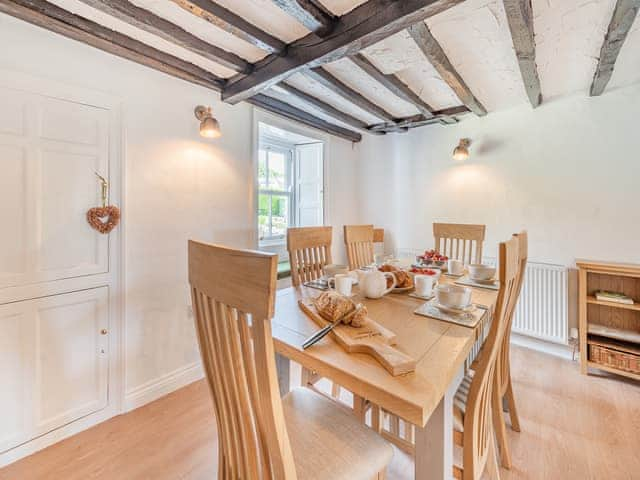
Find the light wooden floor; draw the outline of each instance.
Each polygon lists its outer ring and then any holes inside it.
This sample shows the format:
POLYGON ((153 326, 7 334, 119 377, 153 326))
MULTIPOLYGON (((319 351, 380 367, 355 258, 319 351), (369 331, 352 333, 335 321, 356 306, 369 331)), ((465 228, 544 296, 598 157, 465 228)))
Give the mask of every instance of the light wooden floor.
MULTIPOLYGON (((640 478, 640 384, 604 377, 579 375, 577 364, 551 357, 525 349, 513 348, 515 388, 521 414, 522 433, 510 432, 513 454, 514 468, 509 472, 502 470, 502 479, 569 480, 631 480, 640 478)), ((167 479, 210 480, 216 479, 216 431, 206 385, 200 381, 128 414, 113 419, 0 470, 0 480, 60 479, 69 480, 167 479)), ((389 480, 412 479, 413 461, 397 450, 387 476, 389 480)))

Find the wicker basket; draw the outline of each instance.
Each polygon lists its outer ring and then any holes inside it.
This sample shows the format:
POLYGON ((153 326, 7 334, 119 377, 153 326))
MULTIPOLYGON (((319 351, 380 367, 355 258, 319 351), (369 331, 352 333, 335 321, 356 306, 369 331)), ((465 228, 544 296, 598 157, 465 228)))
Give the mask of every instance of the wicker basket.
POLYGON ((593 362, 609 367, 630 372, 636 374, 640 374, 640 355, 616 349, 615 347, 594 343, 589 343, 589 359, 593 362))

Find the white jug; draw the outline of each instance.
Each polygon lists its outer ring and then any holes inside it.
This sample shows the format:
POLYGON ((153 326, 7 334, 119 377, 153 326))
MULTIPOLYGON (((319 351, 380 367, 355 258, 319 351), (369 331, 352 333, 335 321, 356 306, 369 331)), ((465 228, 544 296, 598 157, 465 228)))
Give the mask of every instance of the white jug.
POLYGON ((397 284, 396 276, 389 272, 381 272, 376 269, 371 270, 358 271, 359 279, 359 287, 361 292, 368 298, 380 298, 391 291, 397 284), (392 278, 392 283, 391 287, 387 288, 387 277, 392 278))

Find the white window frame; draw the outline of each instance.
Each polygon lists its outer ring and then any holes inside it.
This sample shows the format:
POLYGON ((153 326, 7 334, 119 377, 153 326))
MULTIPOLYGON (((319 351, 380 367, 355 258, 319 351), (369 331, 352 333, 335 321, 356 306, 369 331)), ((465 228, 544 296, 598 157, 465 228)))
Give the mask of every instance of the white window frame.
MULTIPOLYGON (((258 249, 264 245, 259 240, 258 211, 258 196, 259 186, 258 175, 259 149, 261 136, 260 131, 260 124, 262 123, 270 125, 301 135, 318 140, 324 144, 323 153, 323 225, 331 225, 333 202, 333 193, 328 180, 331 176, 331 154, 335 139, 327 133, 311 128, 253 107, 252 150, 252 171, 253 175, 249 182, 252 186, 250 203, 253 207, 252 212, 253 224, 251 244, 258 249)), ((285 245, 285 240, 278 245, 285 245)))
MULTIPOLYGON (((294 146, 282 143, 268 137, 260 138, 259 151, 266 151, 267 185, 269 184, 268 175, 269 152, 274 152, 283 153, 287 159, 287 163, 286 190, 277 190, 261 187, 258 179, 258 200, 261 195, 269 195, 271 200, 273 196, 286 196, 288 199, 288 226, 293 226, 295 222, 296 200, 294 192, 294 182, 296 177, 294 155, 294 146)), ((269 227, 270 235, 265 237, 257 237, 261 246, 284 244, 286 235, 273 235, 272 211, 270 207, 269 212, 269 227)))

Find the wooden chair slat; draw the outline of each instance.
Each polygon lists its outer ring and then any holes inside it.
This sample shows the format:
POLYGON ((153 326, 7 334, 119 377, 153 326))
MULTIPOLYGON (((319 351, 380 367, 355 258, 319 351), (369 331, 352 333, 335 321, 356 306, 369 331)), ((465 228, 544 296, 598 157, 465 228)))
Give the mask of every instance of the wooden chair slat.
POLYGON ((374 263, 374 250, 373 246, 374 240, 374 229, 373 225, 344 225, 344 239, 350 271, 374 263))
POLYGON ((451 223, 433 223, 433 231, 435 248, 442 254, 448 256, 449 258, 461 260, 466 264, 473 263, 481 263, 482 259, 483 242, 484 242, 486 229, 485 225, 449 224, 451 223), (469 247, 465 244, 469 241, 469 247))
POLYGON ((305 227, 289 228, 287 232, 287 249, 289 253, 293 286, 298 286, 304 283, 318 279, 323 275, 324 266, 331 262, 332 227, 329 226, 325 227, 305 227))

